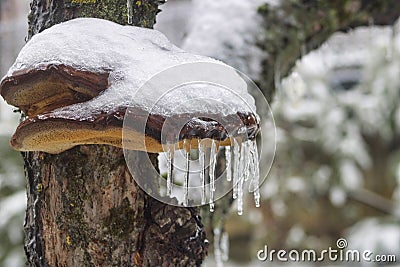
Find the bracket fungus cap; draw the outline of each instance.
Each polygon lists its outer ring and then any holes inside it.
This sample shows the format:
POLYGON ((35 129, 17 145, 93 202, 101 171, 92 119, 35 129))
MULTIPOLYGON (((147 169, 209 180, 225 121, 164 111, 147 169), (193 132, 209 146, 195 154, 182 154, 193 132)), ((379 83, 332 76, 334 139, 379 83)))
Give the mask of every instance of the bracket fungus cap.
MULTIPOLYGON (((155 30, 129 26, 124 26, 105 20, 90 18, 79 18, 56 25, 34 36, 22 49, 13 65, 0 83, 0 94, 8 103, 17 107, 26 115, 25 120, 21 122, 11 140, 11 144, 15 149, 23 151, 42 151, 50 153, 59 153, 77 145, 88 144, 106 144, 122 147, 122 129, 127 115, 140 125, 145 125, 144 130, 135 124, 124 130, 125 148, 153 152, 163 151, 163 130, 167 124, 180 127, 176 142, 180 143, 183 139, 198 139, 209 138, 217 140, 223 145, 230 145, 228 129, 244 129, 246 138, 254 139, 259 130, 259 119, 255 111, 254 100, 247 91, 246 84, 237 73, 222 62, 206 57, 188 53, 170 43, 163 34, 155 30), (212 84, 185 84, 177 90, 169 90, 177 84, 160 83, 156 86, 149 86, 147 82, 155 75, 168 69, 184 64, 189 64, 188 73, 198 71, 189 67, 193 63, 212 64, 225 67, 225 86, 229 88, 231 94, 238 96, 243 102, 236 100, 219 87, 212 84), (177 100, 190 103, 177 106, 177 100), (162 101, 154 102, 163 95, 162 101)), ((199 79, 203 75, 214 76, 215 83, 219 83, 218 73, 213 73, 212 67, 207 73, 199 73, 199 79)))

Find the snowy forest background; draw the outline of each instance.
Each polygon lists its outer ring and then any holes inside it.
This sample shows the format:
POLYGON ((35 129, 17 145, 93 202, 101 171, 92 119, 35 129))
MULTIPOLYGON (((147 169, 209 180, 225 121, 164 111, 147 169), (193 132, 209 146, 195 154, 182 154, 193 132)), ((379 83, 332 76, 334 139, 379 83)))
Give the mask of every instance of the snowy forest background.
MULTIPOLYGON (((339 237, 346 238, 351 249, 368 249, 380 254, 394 254, 400 258, 400 22, 393 27, 362 27, 346 33, 337 33, 317 50, 303 55, 290 75, 282 80, 280 76, 276 76, 277 90, 271 104, 277 128, 277 149, 275 161, 268 177, 262 186, 262 208, 254 208, 250 197, 243 216, 238 216, 233 208, 224 228, 229 235, 229 260, 224 266, 267 265, 257 261, 256 252, 267 244, 270 248, 301 249, 312 248, 320 251, 334 245, 339 237)), ((280 4, 278 0, 230 0, 228 9, 226 1, 204 0, 169 0, 158 17, 155 28, 166 34, 173 43, 185 50, 217 58, 247 74, 255 81, 261 80, 261 64, 267 53, 259 45, 264 40, 261 15, 256 10, 267 1, 272 5, 280 4)), ((25 266, 25 261, 22 243, 24 213, 26 202, 22 160, 18 152, 11 150, 8 143, 19 119, 9 106, 0 100, 0 266, 25 266)), ((4 75, 25 42, 29 4, 27 0, 0 0, 0 76, 4 75)), ((209 256, 204 266, 214 266, 213 257, 209 256)))

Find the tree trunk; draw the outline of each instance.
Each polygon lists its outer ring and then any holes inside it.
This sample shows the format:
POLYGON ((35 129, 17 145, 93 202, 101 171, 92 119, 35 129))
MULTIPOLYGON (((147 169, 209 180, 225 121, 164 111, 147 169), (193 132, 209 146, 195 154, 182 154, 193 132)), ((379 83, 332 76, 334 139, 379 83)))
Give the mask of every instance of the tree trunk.
MULTIPOLYGON (((28 204, 25 225, 25 249, 29 266, 199 266, 206 255, 206 241, 198 210, 194 208, 180 208, 162 203, 149 196, 137 186, 126 165, 122 149, 103 145, 79 146, 57 155, 35 152, 23 153, 27 182, 27 190, 28 204)), ((33 0, 29 17, 29 29, 28 38, 53 25, 77 17, 97 17, 123 24, 127 21, 126 1, 118 0, 87 1, 51 0, 33 0)), ((153 0, 133 1, 133 24, 151 28, 155 22, 159 1, 153 0)), ((139 174, 151 180, 151 174, 145 172, 153 167, 147 166, 137 157, 136 165, 139 174)), ((153 164, 157 169, 157 154, 149 154, 153 164)))

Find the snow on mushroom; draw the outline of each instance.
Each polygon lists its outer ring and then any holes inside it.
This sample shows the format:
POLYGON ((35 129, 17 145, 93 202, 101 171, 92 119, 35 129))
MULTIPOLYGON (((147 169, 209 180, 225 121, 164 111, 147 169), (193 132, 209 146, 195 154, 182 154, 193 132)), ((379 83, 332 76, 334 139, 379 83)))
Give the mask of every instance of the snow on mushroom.
MULTIPOLYGON (((221 66, 222 62, 206 57, 188 53, 171 44, 164 35, 155 30, 128 26, 122 26, 106 20, 87 18, 80 18, 56 25, 34 36, 21 51, 14 64, 1 82, 0 93, 8 103, 21 109, 27 117, 18 127, 11 141, 13 148, 23 151, 42 151, 50 153, 59 153, 77 145, 90 144, 106 144, 129 149, 158 153, 164 151, 163 146, 167 147, 167 153, 172 163, 174 150, 184 148, 199 149, 200 155, 204 155, 205 146, 209 145, 212 149, 210 183, 215 179, 216 154, 219 146, 226 146, 228 180, 233 180, 234 188, 234 198, 239 198, 239 214, 242 209, 243 181, 248 179, 251 173, 254 188, 258 188, 258 155, 256 149, 255 138, 259 130, 259 119, 255 111, 254 99, 247 92, 246 84, 234 70, 227 72, 229 92, 240 97, 247 105, 236 100, 220 87, 212 84, 187 84, 174 91, 168 91, 173 84, 163 84, 163 86, 146 86, 146 82, 156 74, 175 66, 197 62, 210 63, 221 66), (126 115, 136 122, 129 125, 128 134, 123 133, 126 142, 122 143, 122 129, 126 115), (181 127, 176 139, 171 139, 168 134, 175 127, 181 127), (184 104, 189 99, 198 99, 197 104, 184 104), (162 95, 168 95, 155 104, 154 99, 162 95), (210 140, 203 144, 200 140, 210 140)), ((210 209, 213 209, 212 191, 216 189, 210 186, 210 209)), ((168 174, 169 184, 171 186, 172 165, 168 174)), ((259 201, 258 189, 255 193, 256 205, 259 201)), ((199 75, 213 75, 212 72, 199 75)))

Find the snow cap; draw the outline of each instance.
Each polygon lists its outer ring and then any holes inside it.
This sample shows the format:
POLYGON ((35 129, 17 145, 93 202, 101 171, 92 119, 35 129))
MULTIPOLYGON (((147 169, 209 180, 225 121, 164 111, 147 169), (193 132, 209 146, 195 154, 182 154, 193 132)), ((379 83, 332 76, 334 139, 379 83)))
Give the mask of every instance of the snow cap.
MULTIPOLYGON (((129 113, 130 119, 134 118, 135 123, 130 124, 124 134, 126 148, 151 152, 158 152, 162 151, 164 125, 167 120, 170 125, 177 125, 185 120, 176 142, 180 143, 185 139, 198 139, 209 138, 217 140, 223 145, 230 145, 231 131, 242 132, 244 127, 247 139, 254 139, 259 129, 259 119, 255 112, 254 100, 248 92, 246 83, 234 70, 223 63, 211 58, 188 53, 170 43, 164 35, 155 30, 129 26, 124 26, 105 20, 90 18, 79 18, 56 25, 34 36, 21 51, 13 65, 0 83, 0 93, 6 101, 22 110, 28 116, 18 127, 11 141, 13 148, 23 151, 42 151, 50 153, 59 153, 77 145, 88 144, 105 144, 122 147, 122 131, 125 116, 129 113), (180 85, 179 90, 170 91, 172 84, 161 83, 156 86, 144 86, 152 77, 170 68, 191 63, 202 63, 226 67, 225 78, 228 91, 212 84, 192 84, 180 85), (154 102, 158 97, 166 95, 161 101, 154 102), (177 100, 183 103, 177 109, 177 100), (136 122, 146 127, 136 127, 136 122), (239 96, 240 102, 231 95, 239 96), (197 102, 190 101, 198 98, 197 102)), ((218 73, 214 73, 215 82, 219 84, 218 73)))

